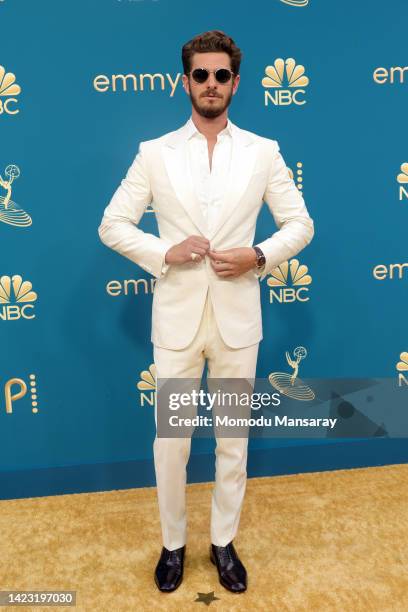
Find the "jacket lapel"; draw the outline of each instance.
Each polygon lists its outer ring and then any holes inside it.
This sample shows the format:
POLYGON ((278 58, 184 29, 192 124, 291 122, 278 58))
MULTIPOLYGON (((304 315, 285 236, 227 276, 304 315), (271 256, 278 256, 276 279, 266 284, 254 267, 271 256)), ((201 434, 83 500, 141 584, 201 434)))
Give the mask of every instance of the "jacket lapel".
POLYGON ((203 216, 192 180, 188 160, 188 149, 187 144, 188 122, 179 129, 171 133, 162 147, 162 153, 170 182, 178 199, 200 232, 208 239, 212 239, 231 215, 234 209, 238 204, 251 178, 256 159, 257 148, 255 144, 255 140, 250 134, 231 123, 232 131, 232 150, 231 161, 225 191, 220 206, 220 213, 217 222, 209 233, 206 220, 203 216))
POLYGON ((187 134, 188 128, 186 124, 171 134, 162 148, 162 153, 169 178, 174 191, 178 199, 200 232, 205 236, 208 232, 207 223, 202 213, 192 180, 188 159, 187 134))

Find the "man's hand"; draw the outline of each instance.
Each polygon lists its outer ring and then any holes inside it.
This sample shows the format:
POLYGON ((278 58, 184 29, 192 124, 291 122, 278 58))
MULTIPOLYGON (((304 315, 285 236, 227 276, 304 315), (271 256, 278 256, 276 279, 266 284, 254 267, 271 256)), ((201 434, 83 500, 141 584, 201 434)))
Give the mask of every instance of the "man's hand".
POLYGON ((211 259, 211 265, 219 277, 237 277, 255 267, 257 259, 255 250, 251 247, 240 247, 217 251, 210 250, 208 254, 211 259))
POLYGON ((209 250, 210 244, 209 240, 201 236, 196 235, 192 235, 180 243, 173 246, 165 253, 165 263, 172 264, 181 264, 193 261, 197 263, 203 259, 209 250), (190 253, 196 253, 197 257, 193 260, 190 253))

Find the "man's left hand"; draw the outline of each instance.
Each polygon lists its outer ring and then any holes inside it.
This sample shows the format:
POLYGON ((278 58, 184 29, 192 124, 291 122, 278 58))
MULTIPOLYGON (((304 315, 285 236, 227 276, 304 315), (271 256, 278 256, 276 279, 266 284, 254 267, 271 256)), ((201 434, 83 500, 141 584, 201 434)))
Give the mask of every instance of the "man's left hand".
POLYGON ((251 247, 241 247, 224 250, 209 250, 208 254, 211 260, 211 265, 219 277, 237 277, 255 267, 257 259, 255 250, 251 247))

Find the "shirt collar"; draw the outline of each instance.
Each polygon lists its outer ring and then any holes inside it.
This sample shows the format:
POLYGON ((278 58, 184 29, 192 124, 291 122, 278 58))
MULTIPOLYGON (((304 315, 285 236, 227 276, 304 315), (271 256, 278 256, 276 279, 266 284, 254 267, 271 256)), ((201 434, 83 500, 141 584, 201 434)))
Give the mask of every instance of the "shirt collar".
MULTIPOLYGON (((191 115, 187 123, 186 139, 189 140, 192 136, 197 135, 203 135, 197 128, 193 121, 191 115)), ((217 134, 217 138, 225 134, 231 136, 232 136, 232 123, 228 118, 226 127, 217 134)))

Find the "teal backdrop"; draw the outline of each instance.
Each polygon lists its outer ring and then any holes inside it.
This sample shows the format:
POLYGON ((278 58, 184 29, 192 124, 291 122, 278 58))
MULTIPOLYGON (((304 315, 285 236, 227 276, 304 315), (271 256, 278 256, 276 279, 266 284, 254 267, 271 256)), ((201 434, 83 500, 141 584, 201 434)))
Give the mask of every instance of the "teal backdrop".
MULTIPOLYGON (((179 127, 190 117, 190 103, 181 85, 181 46, 204 30, 220 29, 232 36, 243 52, 240 89, 231 104, 229 116, 240 127, 277 140, 315 223, 315 239, 297 258, 312 279, 292 302, 296 286, 288 278, 286 293, 267 284, 267 278, 261 284, 264 336, 260 346, 257 377, 265 377, 273 370, 288 371, 285 353, 300 345, 308 350, 300 371, 306 377, 391 377, 408 397, 403 364, 408 357, 408 336, 406 328, 408 200, 403 177, 408 177, 407 124, 408 73, 406 47, 407 0, 365 2, 312 0, 304 6, 273 0, 191 2, 183 0, 0 0, 1 47, 0 122, 0 308, 1 350, 0 389, 0 496, 6 498, 155 485, 152 455, 154 424, 151 381, 152 347, 150 340, 152 276, 101 243, 97 231, 103 211, 136 155, 139 143, 179 127), (294 58, 309 80, 308 85, 269 88, 261 82, 278 58, 294 58), (7 182, 12 190, 7 207, 7 182), (135 75, 125 80, 111 75, 135 75)), ((344 440, 250 440, 249 477, 404 462, 408 461, 407 439, 360 439, 344 440)), ((189 467, 189 483, 214 478, 213 440, 194 440, 189 467)), ((257 243, 276 230, 266 204, 258 217, 257 243)), ((154 212, 145 212, 140 228, 157 233, 154 212)))

